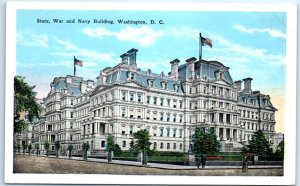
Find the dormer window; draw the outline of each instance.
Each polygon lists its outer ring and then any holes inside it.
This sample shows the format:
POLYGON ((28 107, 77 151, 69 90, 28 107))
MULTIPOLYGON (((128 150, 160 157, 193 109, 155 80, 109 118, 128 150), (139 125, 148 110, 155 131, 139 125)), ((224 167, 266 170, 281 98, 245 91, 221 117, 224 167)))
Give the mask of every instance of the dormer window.
POLYGON ((161 85, 162 89, 166 89, 167 87, 167 82, 163 81, 162 83, 161 81, 161 85))
POLYGON ((134 74, 132 73, 130 73, 130 79, 133 80, 134 80, 134 74))
POLYGON ((149 87, 153 87, 153 80, 148 80, 148 85, 149 87))
POLYGON ((179 92, 179 85, 175 84, 177 85, 174 85, 174 88, 175 92, 179 92))

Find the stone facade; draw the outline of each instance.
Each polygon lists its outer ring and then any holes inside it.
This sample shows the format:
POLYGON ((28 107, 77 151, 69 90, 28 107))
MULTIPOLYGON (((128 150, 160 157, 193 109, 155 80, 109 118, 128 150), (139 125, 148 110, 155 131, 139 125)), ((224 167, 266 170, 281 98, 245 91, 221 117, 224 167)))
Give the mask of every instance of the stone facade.
POLYGON ((229 68, 217 61, 198 60, 194 57, 187 59, 184 64, 179 65, 180 60, 176 59, 170 62, 172 71, 167 75, 163 73, 153 73, 150 69, 143 71, 138 68, 137 55, 138 49, 132 49, 120 56, 122 60, 118 65, 101 70, 96 82, 90 80, 86 81, 79 77, 74 76, 56 77, 51 84, 51 91, 45 99, 43 104, 44 108, 38 122, 33 125, 34 141, 42 144, 47 140, 51 142, 54 151, 54 141, 61 141, 63 152, 67 149, 68 144, 73 144, 76 150, 80 150, 83 141, 88 141, 91 147, 90 152, 97 154, 105 151, 107 134, 112 134, 122 150, 129 150, 132 134, 141 129, 147 129, 151 136, 152 148, 161 151, 171 151, 188 152, 195 129, 199 127, 208 130, 215 130, 216 134, 222 145, 222 151, 233 151, 240 150, 242 144, 250 140, 254 132, 261 128, 271 143, 275 132, 275 113, 276 109, 272 104, 269 96, 256 91, 252 91, 251 83, 252 79, 248 78, 233 82, 229 72, 229 68), (244 88, 241 87, 244 81, 244 88))

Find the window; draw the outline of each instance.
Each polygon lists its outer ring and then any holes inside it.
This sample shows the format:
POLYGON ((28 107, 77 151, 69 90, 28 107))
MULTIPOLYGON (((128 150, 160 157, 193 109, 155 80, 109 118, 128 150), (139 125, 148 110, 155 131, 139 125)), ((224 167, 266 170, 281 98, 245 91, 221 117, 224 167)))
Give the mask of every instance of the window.
POLYGON ((223 123, 223 113, 219 113, 219 122, 222 123, 223 123))
POLYGON ((122 147, 125 148, 126 146, 126 141, 124 139, 122 142, 122 147))
POLYGON ((177 106, 177 100, 173 100, 173 107, 176 108, 177 106))
POLYGON ((132 135, 133 133, 133 126, 129 126, 129 134, 132 135))
POLYGON ((157 142, 154 142, 153 145, 153 150, 157 149, 157 142))
POLYGON ((134 112, 133 108, 130 108, 129 113, 130 111, 129 115, 131 119, 132 118, 134 117, 134 112))
POLYGON ((137 112, 137 118, 140 119, 141 119, 142 115, 141 109, 138 109, 137 112))
POLYGON ((146 114, 146 119, 149 120, 150 118, 150 110, 148 110, 146 114))
POLYGON ((153 112, 153 120, 157 120, 157 112, 153 112))
POLYGON ((71 117, 72 119, 73 117, 73 112, 70 113, 71 117))
POLYGON ((101 147, 105 147, 105 141, 101 141, 101 147))
POLYGON ((181 101, 179 101, 179 107, 182 108, 183 106, 183 102, 181 101))
POLYGON ((73 105, 73 100, 71 100, 71 105, 73 105))
POLYGON ((157 103, 157 97, 154 97, 153 102, 154 105, 158 104, 157 103))
POLYGON ((122 100, 126 100, 126 92, 122 92, 122 100))
POLYGON ((150 96, 147 96, 147 104, 150 104, 150 96))
POLYGON ((182 143, 180 143, 179 148, 181 151, 182 147, 182 143))
POLYGON ((160 135, 162 138, 163 134, 163 128, 160 128, 160 135))
POLYGON ((122 117, 125 117, 126 116, 125 112, 126 114, 126 108, 122 108, 122 117))
POLYGON ((176 149, 176 143, 173 143, 173 149, 176 149))
POLYGON ((134 93, 130 93, 130 100, 131 102, 134 101, 134 93))
POLYGON ((130 73, 130 79, 133 80, 134 80, 134 74, 132 73, 130 73))
POLYGON ((170 149, 170 143, 167 143, 167 149, 170 149))
POLYGON ((153 80, 148 80, 148 85, 149 87, 153 87, 153 80))
POLYGON ((176 129, 173 129, 173 137, 176 137, 176 129))
POLYGON ((179 138, 182 138, 183 131, 181 130, 179 130, 179 138))
POLYGON ((125 126, 122 126, 122 129, 121 134, 124 135, 125 135, 125 126))
POLYGON ((163 143, 160 143, 160 149, 163 149, 163 145, 164 147, 163 143))
POLYGON ((170 106, 170 99, 167 99, 167 106, 171 107, 170 106))
POLYGON ((153 130, 153 136, 157 136, 157 131, 155 127, 153 130))
POLYGON ((170 113, 167 113, 167 120, 169 123, 170 119, 170 113))
POLYGON ((173 114, 173 122, 176 122, 176 114, 173 114))
POLYGON ((141 103, 141 95, 139 93, 137 101, 140 103, 141 103))
POLYGON ((160 98, 160 105, 163 106, 164 98, 160 98))
POLYGON ((170 129, 167 129, 167 137, 170 137, 170 129))
POLYGON ((163 114, 161 111, 160 116, 160 121, 163 121, 164 112, 163 114))
POLYGON ((179 122, 182 123, 182 115, 180 113, 179 118, 179 122))

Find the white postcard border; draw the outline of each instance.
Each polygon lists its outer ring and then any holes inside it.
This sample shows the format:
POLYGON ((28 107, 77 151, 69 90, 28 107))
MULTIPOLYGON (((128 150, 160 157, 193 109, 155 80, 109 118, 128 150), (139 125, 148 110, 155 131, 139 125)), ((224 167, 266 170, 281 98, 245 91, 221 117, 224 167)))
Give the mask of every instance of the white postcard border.
POLYGON ((6 66, 5 107, 5 183, 34 183, 89 184, 180 184, 219 184, 226 185, 230 184, 249 185, 278 185, 295 184, 296 158, 296 84, 297 30, 297 10, 295 5, 289 4, 256 4, 204 3, 112 3, 104 2, 100 3, 92 2, 83 3, 75 2, 47 3, 31 2, 7 2, 6 33, 6 66), (233 176, 224 177, 202 176, 143 176, 121 175, 93 175, 86 174, 82 175, 74 174, 14 174, 13 171, 13 86, 13 78, 16 73, 16 9, 38 9, 51 10, 55 9, 74 10, 154 10, 164 11, 166 10, 179 11, 253 11, 274 12, 283 11, 287 13, 287 28, 286 69, 287 71, 286 76, 285 135, 285 141, 286 155, 284 163, 284 176, 279 177, 233 176))

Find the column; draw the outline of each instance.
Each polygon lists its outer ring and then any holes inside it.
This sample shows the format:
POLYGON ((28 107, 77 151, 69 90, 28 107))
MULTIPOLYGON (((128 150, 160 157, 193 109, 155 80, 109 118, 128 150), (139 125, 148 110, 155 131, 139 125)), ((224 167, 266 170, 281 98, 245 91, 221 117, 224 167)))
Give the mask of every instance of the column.
POLYGON ((230 128, 230 139, 233 140, 233 129, 230 128))
POLYGON ((220 140, 219 131, 219 127, 216 127, 216 132, 217 140, 220 140))
POLYGON ((226 133, 227 129, 225 128, 223 128, 223 139, 226 140, 227 140, 226 133))
POLYGON ((240 136, 239 131, 240 130, 236 129, 236 138, 239 143, 240 140, 240 136))

